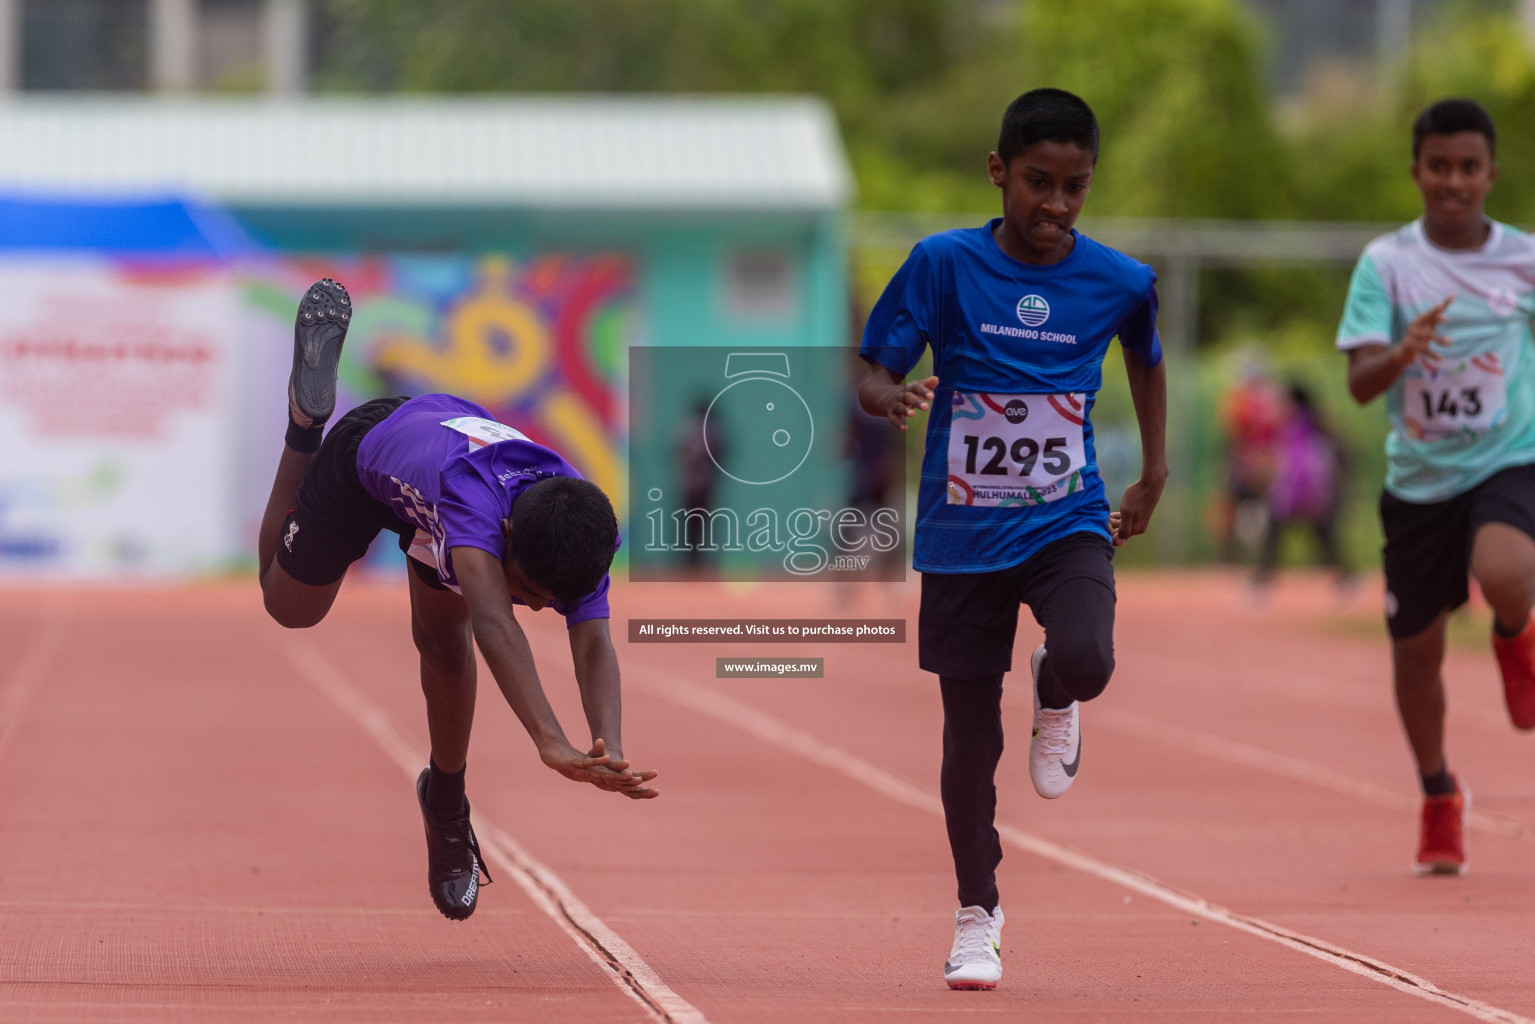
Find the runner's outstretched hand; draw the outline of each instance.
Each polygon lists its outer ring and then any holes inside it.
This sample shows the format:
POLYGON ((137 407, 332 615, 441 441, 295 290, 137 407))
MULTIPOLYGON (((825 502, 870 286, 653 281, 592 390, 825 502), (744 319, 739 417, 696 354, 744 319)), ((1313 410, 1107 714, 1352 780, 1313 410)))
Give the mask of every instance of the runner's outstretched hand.
MULTIPOLYGON (((633 799, 649 799, 659 796, 658 790, 641 785, 657 777, 658 773, 653 770, 643 771, 631 769, 629 762, 619 754, 617 758, 611 758, 604 767, 607 771, 592 783, 605 791, 618 792, 633 799)), ((595 740, 589 756, 601 756, 605 754, 605 741, 599 738, 595 740)))
POLYGON ((658 795, 657 791, 643 787, 643 783, 657 776, 656 771, 638 772, 629 770, 629 762, 614 759, 606 753, 604 741, 598 738, 585 756, 563 740, 540 750, 540 757, 546 765, 573 781, 588 783, 608 791, 621 792, 635 798, 649 798, 658 795))
POLYGON ((1152 482, 1142 479, 1130 485, 1124 493, 1119 511, 1110 514, 1109 525, 1115 546, 1122 546, 1128 538, 1145 533, 1153 512, 1162 494, 1164 482, 1160 481, 1152 482))
POLYGON ((904 432, 908 429, 906 421, 910 418, 916 416, 918 410, 928 410, 939 380, 936 376, 931 376, 923 380, 907 382, 892 388, 885 403, 885 416, 898 429, 904 432))
POLYGON ((1440 357, 1434 348, 1451 345, 1451 339, 1436 332, 1447 317, 1444 310, 1455 300, 1453 294, 1415 318, 1411 321, 1403 338, 1391 352, 1397 366, 1404 369, 1420 357, 1433 362, 1440 357))

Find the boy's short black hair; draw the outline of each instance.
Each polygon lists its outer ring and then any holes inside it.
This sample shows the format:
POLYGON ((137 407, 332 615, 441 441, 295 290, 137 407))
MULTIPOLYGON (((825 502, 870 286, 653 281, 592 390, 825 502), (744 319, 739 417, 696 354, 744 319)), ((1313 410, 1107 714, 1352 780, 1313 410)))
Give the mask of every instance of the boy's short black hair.
POLYGON ((1004 113, 996 152, 1005 165, 1036 143, 1043 141, 1074 144, 1091 154, 1095 164, 1099 149, 1099 130, 1095 115, 1086 102, 1070 92, 1053 88, 1038 88, 1025 93, 1013 101, 1004 113))
POLYGON ((1483 107, 1473 100, 1462 98, 1448 98, 1437 101, 1422 111, 1414 121, 1412 132, 1413 159, 1417 159, 1425 139, 1432 135, 1448 135, 1471 131, 1480 133, 1486 138, 1491 155, 1496 156, 1496 131, 1491 117, 1483 107))
POLYGON ((617 517, 607 496, 596 485, 583 479, 564 477, 547 477, 526 488, 514 502, 511 515, 512 531, 505 557, 515 560, 531 581, 550 592, 561 604, 571 609, 599 586, 613 559, 618 535, 617 517))

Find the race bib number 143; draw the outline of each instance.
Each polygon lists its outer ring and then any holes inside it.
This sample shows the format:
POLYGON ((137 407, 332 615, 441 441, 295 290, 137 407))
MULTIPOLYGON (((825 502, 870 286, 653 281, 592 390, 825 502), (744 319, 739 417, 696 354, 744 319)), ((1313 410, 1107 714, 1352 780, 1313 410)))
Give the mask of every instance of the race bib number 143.
POLYGON ((1003 395, 955 392, 949 438, 947 503, 993 507, 1038 505, 1059 499, 1080 490, 1086 462, 1084 435, 1086 394, 1036 395, 1003 395))
POLYGON ((1436 441, 1454 438, 1475 439, 1500 425, 1506 417, 1506 391, 1503 367, 1495 353, 1484 353, 1470 358, 1442 359, 1429 363, 1419 360, 1404 373, 1403 427, 1415 441, 1436 441))

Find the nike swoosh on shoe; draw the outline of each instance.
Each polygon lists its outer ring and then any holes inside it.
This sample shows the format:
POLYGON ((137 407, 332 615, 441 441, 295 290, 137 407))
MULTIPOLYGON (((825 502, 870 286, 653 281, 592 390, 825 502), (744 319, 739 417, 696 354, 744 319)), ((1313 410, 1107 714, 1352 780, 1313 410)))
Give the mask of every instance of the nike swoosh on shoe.
POLYGON ((1082 740, 1079 734, 1078 743, 1078 748, 1074 759, 1070 764, 1062 762, 1062 769, 1068 777, 1074 777, 1079 769, 1082 740))

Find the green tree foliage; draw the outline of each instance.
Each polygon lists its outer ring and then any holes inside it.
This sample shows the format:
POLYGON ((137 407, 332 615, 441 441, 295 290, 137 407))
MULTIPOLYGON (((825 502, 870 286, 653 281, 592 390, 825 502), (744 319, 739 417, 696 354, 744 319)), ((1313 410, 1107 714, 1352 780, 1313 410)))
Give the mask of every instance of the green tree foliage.
MULTIPOLYGON (((993 213, 998 201, 984 169, 1005 104, 1025 89, 1048 84, 1077 91, 1093 105, 1103 125, 1102 158, 1087 212, 1093 216, 1340 219, 1400 222, 1416 215, 1420 203, 1408 174, 1412 116, 1431 99, 1456 93, 1480 99, 1498 120, 1503 174, 1490 202, 1493 215, 1522 224, 1535 222, 1535 67, 1508 0, 1465 0, 1440 23, 1423 26, 1405 68, 1388 75, 1370 65, 1322 68, 1301 97, 1278 104, 1264 89, 1264 30, 1241 0, 825 0, 316 0, 322 15, 316 80, 322 89, 414 92, 811 93, 826 97, 840 120, 866 209, 993 213)), ((1337 314, 1343 271, 1228 271, 1207 271, 1200 337, 1262 336, 1300 321, 1322 340, 1337 314)))
POLYGON ((1494 214, 1527 222, 1535 219, 1535 67, 1508 0, 1469 0, 1420 33, 1408 66, 1390 82, 1367 66, 1350 74, 1325 69, 1279 120, 1263 85, 1263 30, 1242 0, 866 0, 322 0, 317 84, 329 90, 429 92, 799 92, 825 96, 840 118, 867 208, 989 211, 996 202, 983 170, 1003 107, 1024 89, 1051 84, 1079 92, 1096 108, 1103 126, 1103 159, 1090 210, 1096 215, 1397 220, 1414 215, 1418 201, 1406 172, 1408 126, 1415 111, 1433 98, 1454 93, 1479 98, 1500 122, 1502 163, 1515 171, 1494 191, 1494 214))
POLYGON ((865 195, 894 208, 950 209, 974 203, 984 181, 985 140, 1000 109, 997 97, 934 109, 929 99, 968 79, 958 69, 985 65, 995 41, 984 0, 517 0, 330 0, 323 4, 317 80, 322 89, 419 92, 756 93, 814 93, 829 100, 841 122, 865 195), (954 152, 928 142, 933 127, 951 132, 954 121, 986 126, 968 139, 968 181, 951 177, 954 152))
POLYGON ((962 55, 974 30, 975 5, 967 0, 517 0, 331 0, 323 6, 328 29, 321 57, 321 82, 325 87, 413 91, 626 92, 814 92, 827 98, 845 118, 860 119, 886 94, 933 80, 962 55))
MULTIPOLYGON (((1457 19, 1438 26, 1420 38, 1414 48, 1402 125, 1410 124, 1410 117, 1433 100, 1452 95, 1472 97, 1487 108, 1499 130, 1498 157, 1501 167, 1500 178, 1487 202, 1491 216, 1527 225, 1535 224, 1535 115, 1535 58, 1523 32, 1511 16, 1497 14, 1457 19)), ((1404 127, 1398 153, 1409 156, 1410 138, 1404 127)))
POLYGON ((1525 225, 1535 222, 1535 98, 1535 58, 1508 4, 1456 6, 1418 33, 1405 66, 1397 71, 1396 80, 1351 76, 1336 69, 1320 74, 1297 106, 1287 141, 1291 153, 1297 215, 1311 219, 1402 221, 1417 216, 1422 204, 1410 177, 1412 121, 1419 111, 1437 99, 1455 95, 1475 99, 1488 109, 1499 129, 1499 159, 1504 171, 1488 202, 1491 216, 1525 225))
POLYGON ((1094 213, 1141 216, 1250 218, 1288 215, 1284 154, 1274 131, 1261 81, 1259 27, 1241 5, 1231 0, 1096 0, 1089 9, 1070 0, 1033 0, 1025 5, 1019 33, 1018 75, 1026 86, 1055 85, 1079 93, 1093 105, 1101 121, 1104 143, 1092 200, 1094 213))

